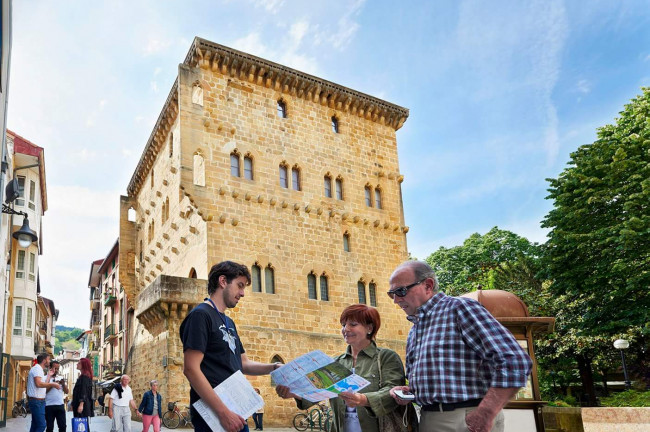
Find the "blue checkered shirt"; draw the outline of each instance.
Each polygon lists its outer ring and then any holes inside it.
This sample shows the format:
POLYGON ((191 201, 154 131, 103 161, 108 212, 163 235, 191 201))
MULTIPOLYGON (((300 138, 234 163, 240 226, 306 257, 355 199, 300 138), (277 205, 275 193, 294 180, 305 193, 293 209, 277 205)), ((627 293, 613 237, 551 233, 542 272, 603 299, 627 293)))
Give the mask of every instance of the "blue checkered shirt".
POLYGON ((411 391, 416 395, 416 402, 420 405, 429 405, 440 402, 450 403, 482 398, 490 387, 504 388, 525 387, 532 364, 531 360, 509 331, 499 323, 484 307, 474 300, 462 297, 453 297, 438 293, 418 309, 417 315, 408 317, 414 324, 409 333, 407 343, 406 369, 411 391))

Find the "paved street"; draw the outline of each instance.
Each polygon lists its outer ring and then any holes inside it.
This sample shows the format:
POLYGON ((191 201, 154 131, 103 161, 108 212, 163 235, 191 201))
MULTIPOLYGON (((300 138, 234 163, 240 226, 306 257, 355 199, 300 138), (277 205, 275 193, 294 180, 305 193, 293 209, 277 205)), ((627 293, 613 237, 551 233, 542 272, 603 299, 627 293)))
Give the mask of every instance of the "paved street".
MULTIPOLYGON (((8 432, 24 432, 28 431, 31 423, 31 415, 29 415, 25 418, 19 417, 15 419, 11 418, 7 418, 7 426, 5 430, 8 432)), ((110 432, 111 420, 106 416, 99 416, 91 419, 90 430, 93 432, 110 432)), ((263 430, 270 432, 295 432, 295 430, 291 428, 266 428, 263 430)), ((142 422, 132 421, 132 432, 138 432, 142 431, 142 422)), ((71 431, 71 421, 72 413, 68 412, 67 429, 71 431)), ((162 426, 160 431, 171 431, 163 426, 162 426)), ((250 419, 249 423, 251 427, 255 427, 250 419)), ((153 432, 153 427, 150 427, 150 432, 153 432)), ((180 430, 188 430, 186 429, 177 429, 180 430)), ((55 426, 55 432, 57 429, 55 424, 55 426)))

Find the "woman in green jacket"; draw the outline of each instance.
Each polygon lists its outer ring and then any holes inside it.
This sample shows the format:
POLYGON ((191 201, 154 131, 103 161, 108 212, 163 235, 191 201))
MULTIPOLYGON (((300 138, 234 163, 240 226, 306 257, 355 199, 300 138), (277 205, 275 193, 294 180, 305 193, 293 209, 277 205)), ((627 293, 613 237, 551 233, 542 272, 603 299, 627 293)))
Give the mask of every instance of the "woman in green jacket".
MULTIPOLYGON (((342 336, 348 345, 346 352, 334 360, 369 381, 370 385, 357 392, 343 392, 336 398, 329 399, 333 414, 333 432, 379 432, 379 418, 388 414, 398 407, 389 393, 391 388, 405 384, 405 375, 402 362, 398 354, 388 348, 378 348, 374 340, 380 326, 380 317, 377 309, 361 304, 348 306, 342 313, 340 318, 342 336)), ((277 386, 276 391, 281 398, 295 398, 299 409, 308 409, 313 403, 302 399, 289 391, 289 387, 277 386)))

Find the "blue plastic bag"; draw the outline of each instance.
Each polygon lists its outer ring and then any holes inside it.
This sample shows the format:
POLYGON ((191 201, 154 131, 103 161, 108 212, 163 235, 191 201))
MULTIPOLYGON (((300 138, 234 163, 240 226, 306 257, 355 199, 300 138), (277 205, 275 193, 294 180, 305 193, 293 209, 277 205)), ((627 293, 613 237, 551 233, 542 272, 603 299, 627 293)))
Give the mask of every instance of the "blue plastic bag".
POLYGON ((89 430, 89 419, 86 417, 73 417, 72 420, 72 432, 88 432, 89 430))

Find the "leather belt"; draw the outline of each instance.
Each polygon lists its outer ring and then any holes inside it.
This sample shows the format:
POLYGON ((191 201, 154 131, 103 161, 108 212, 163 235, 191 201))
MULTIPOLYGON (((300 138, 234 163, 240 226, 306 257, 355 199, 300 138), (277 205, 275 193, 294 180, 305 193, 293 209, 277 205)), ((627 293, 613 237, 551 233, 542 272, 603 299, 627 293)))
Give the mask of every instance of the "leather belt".
POLYGON ((28 396, 28 399, 31 400, 45 400, 45 398, 39 398, 28 396))
POLYGON ((426 405, 422 406, 422 410, 426 411, 443 412, 448 411, 452 411, 458 408, 462 408, 475 407, 481 403, 482 399, 472 399, 464 401, 452 403, 444 403, 436 402, 430 405, 426 405))

